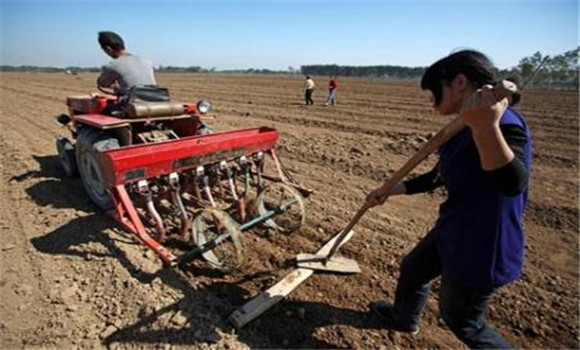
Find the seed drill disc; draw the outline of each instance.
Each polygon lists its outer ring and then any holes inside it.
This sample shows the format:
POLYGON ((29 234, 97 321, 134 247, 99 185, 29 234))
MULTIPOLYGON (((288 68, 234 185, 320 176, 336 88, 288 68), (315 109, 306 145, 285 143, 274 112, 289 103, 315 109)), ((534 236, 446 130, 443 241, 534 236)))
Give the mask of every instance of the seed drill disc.
POLYGON ((206 244, 216 244, 208 250, 201 254, 212 266, 222 269, 233 269, 239 267, 242 261, 243 255, 243 247, 241 239, 241 235, 237 223, 226 213, 217 209, 204 209, 199 211, 193 220, 192 230, 194 241, 198 246, 202 246, 206 244))
POLYGON ((284 233, 290 233, 296 230, 305 222, 306 216, 306 210, 303 197, 296 189, 283 183, 271 183, 261 191, 257 198, 257 203, 258 213, 262 215, 281 206, 287 206, 285 211, 266 221, 264 225, 278 230, 284 233))

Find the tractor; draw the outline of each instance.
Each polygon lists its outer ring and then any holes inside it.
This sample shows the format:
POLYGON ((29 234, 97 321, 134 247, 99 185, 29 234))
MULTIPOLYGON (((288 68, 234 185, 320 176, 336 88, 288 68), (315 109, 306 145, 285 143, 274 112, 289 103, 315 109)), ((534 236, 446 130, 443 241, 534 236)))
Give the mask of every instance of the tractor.
POLYGON ((229 269, 240 265, 244 257, 243 233, 257 226, 288 234, 299 228, 306 218, 305 198, 313 192, 299 185, 282 165, 274 148, 280 135, 274 128, 260 127, 215 133, 203 120, 212 107, 206 99, 189 104, 170 100, 168 89, 156 86, 141 86, 132 88, 128 96, 120 97, 106 90, 91 95, 69 96, 66 100, 68 114, 58 115, 57 121, 68 128, 75 143, 65 137, 57 137, 56 144, 60 166, 67 177, 80 177, 86 192, 97 208, 108 213, 124 228, 155 252, 165 266, 184 266, 198 257, 203 257, 212 267, 229 269))

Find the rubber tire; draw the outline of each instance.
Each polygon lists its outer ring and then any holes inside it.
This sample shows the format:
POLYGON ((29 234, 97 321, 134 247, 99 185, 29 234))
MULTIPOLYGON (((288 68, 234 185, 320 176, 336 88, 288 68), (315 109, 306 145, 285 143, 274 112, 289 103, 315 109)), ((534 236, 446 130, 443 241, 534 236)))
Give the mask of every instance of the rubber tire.
POLYGON ((102 170, 98 161, 98 152, 101 151, 120 148, 118 140, 109 136, 101 130, 90 127, 84 127, 79 132, 75 149, 76 160, 82 182, 86 192, 97 207, 104 211, 107 211, 114 208, 114 202, 109 193, 103 180, 102 170))
POLYGON ((66 138, 57 138, 56 145, 57 150, 59 159, 60 166, 62 170, 66 177, 71 178, 76 178, 79 174, 76 162, 74 145, 66 138))

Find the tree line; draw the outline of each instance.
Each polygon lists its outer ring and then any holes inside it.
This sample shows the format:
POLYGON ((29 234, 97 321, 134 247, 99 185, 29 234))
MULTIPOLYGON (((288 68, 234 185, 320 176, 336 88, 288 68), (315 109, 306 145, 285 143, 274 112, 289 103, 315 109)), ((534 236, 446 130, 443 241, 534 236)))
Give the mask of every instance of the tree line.
POLYGON ((21 72, 44 73, 64 73, 68 72, 72 73, 87 72, 95 73, 93 72, 100 72, 101 69, 98 67, 67 67, 63 68, 59 67, 52 67, 34 66, 26 65, 18 66, 4 65, 0 65, 0 72, 21 72))
MULTIPOLYGON (((539 88, 579 90, 579 59, 580 47, 552 57, 537 52, 530 56, 522 58, 516 67, 496 71, 500 78, 515 78, 520 83, 539 88)), ((218 70, 214 67, 210 68, 204 68, 197 66, 182 67, 172 66, 160 66, 156 68, 156 72, 163 73, 210 73, 233 74, 289 74, 316 75, 348 77, 366 77, 399 80, 419 80, 427 67, 411 67, 387 65, 367 66, 346 66, 334 64, 318 64, 316 65, 303 65, 299 68, 290 67, 286 70, 256 69, 252 68, 248 69, 218 70)), ((17 66, 1 65, 0 72, 34 72, 75 74, 83 72, 95 73, 100 71, 100 67, 76 67, 72 66, 63 68, 55 67, 17 66)))
MULTIPOLYGON (((514 79, 520 84, 525 84, 529 86, 553 89, 571 89, 578 90, 579 84, 579 59, 580 47, 552 57, 536 52, 531 56, 522 58, 516 67, 496 71, 497 77, 514 79)), ((331 64, 329 65, 304 65, 300 67, 301 74, 314 75, 360 77, 366 77, 405 80, 419 80, 422 76, 427 67, 410 67, 386 65, 376 66, 344 66, 331 64)))
POLYGON ((425 67, 411 67, 384 65, 374 66, 343 66, 334 64, 328 65, 319 65, 303 65, 300 69, 303 75, 323 75, 332 76, 355 77, 367 77, 391 79, 407 79, 412 80, 420 78, 426 69, 425 67))
POLYGON ((529 86, 551 89, 572 89, 578 91, 579 87, 579 59, 580 47, 552 57, 542 55, 539 51, 531 56, 521 59, 518 65, 508 70, 500 71, 500 76, 504 77, 515 76, 525 83, 529 83, 529 86))

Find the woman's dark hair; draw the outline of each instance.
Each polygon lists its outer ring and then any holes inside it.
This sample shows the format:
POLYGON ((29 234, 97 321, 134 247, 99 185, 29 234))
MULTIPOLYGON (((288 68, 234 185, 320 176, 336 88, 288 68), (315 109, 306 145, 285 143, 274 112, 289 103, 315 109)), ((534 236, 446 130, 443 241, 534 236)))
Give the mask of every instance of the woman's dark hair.
POLYGON ((459 74, 464 74, 476 89, 488 84, 495 85, 495 69, 491 61, 483 54, 474 50, 461 50, 441 59, 430 66, 425 72, 421 81, 421 88, 425 90, 429 90, 433 93, 435 100, 435 105, 441 104, 443 89, 443 84, 448 84, 459 74))
POLYGON ((124 42, 122 38, 117 34, 113 32, 105 31, 103 31, 98 33, 98 41, 102 48, 106 46, 108 46, 115 50, 124 50, 125 48, 124 42))

